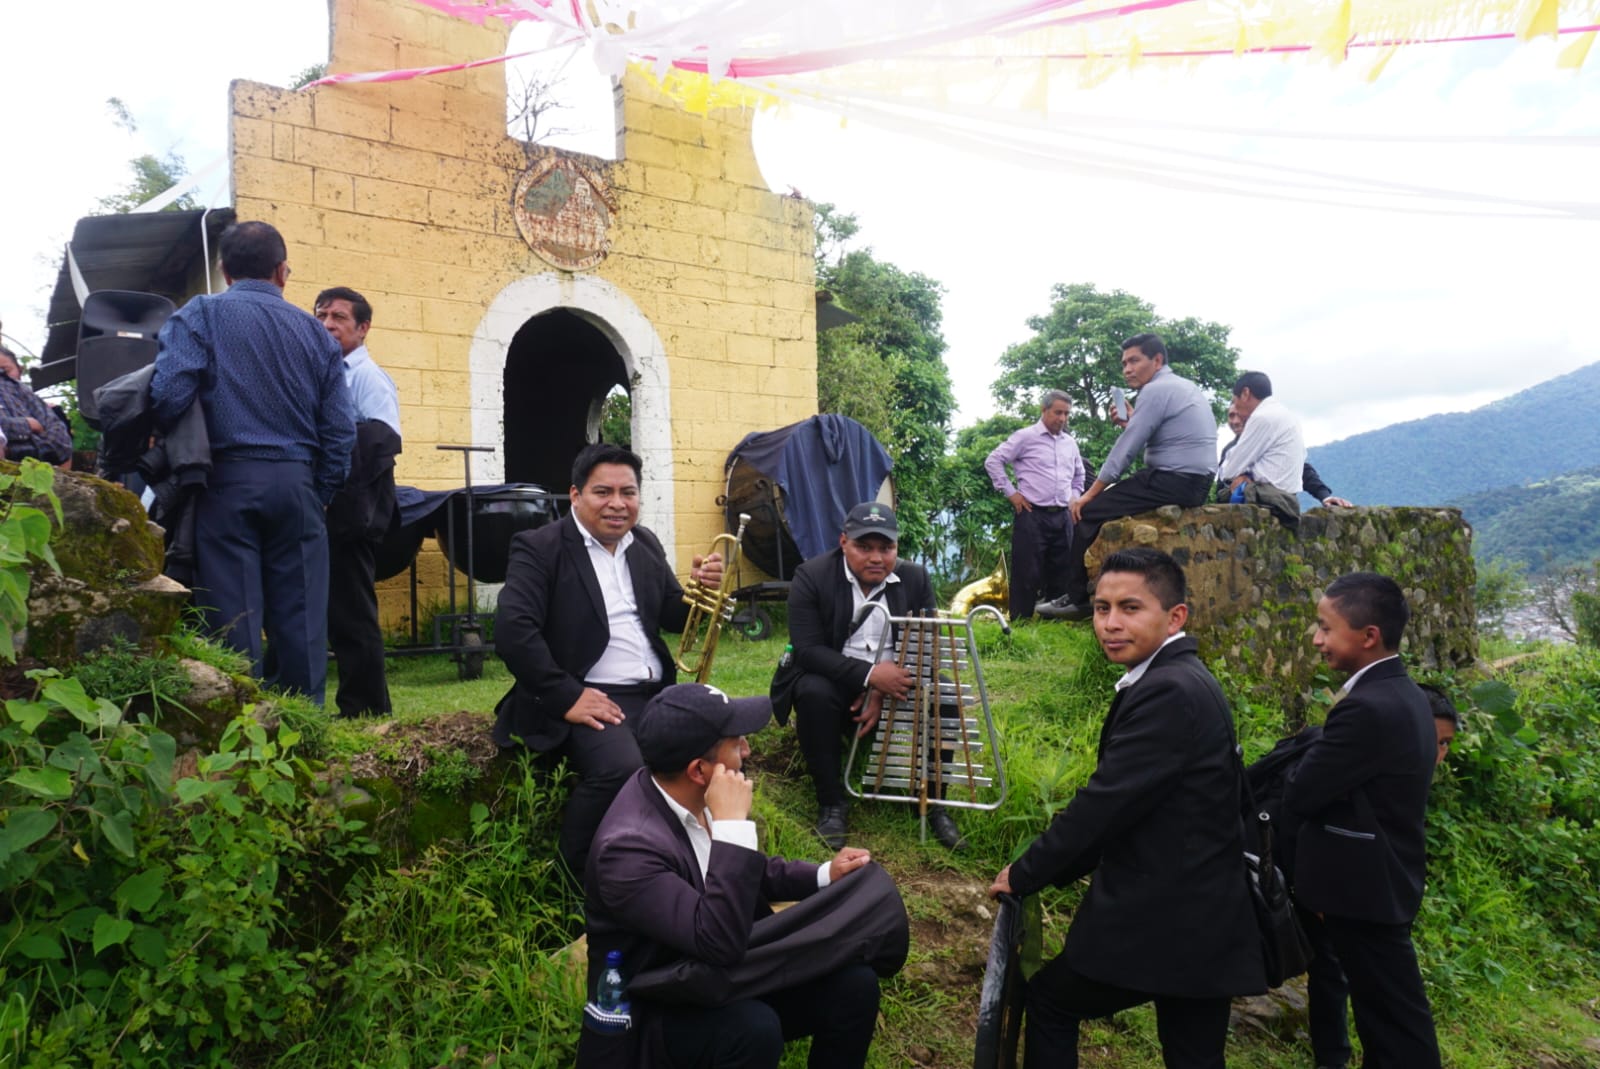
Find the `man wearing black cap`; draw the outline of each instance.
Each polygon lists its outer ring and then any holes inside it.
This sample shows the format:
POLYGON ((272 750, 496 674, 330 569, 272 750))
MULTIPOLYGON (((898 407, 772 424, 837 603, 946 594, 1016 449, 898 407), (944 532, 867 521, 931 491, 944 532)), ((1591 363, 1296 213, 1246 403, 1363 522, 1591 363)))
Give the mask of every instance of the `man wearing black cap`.
MULTIPOLYGON (((818 834, 829 847, 841 847, 846 840, 848 804, 842 776, 843 738, 851 732, 864 738, 876 725, 885 696, 908 696, 915 677, 893 659, 893 633, 886 633, 882 613, 872 612, 857 626, 851 626, 868 604, 881 601, 893 618, 935 609, 934 595, 925 569, 897 558, 898 525, 893 509, 874 501, 853 507, 846 516, 838 548, 802 564, 795 573, 788 599, 790 642, 801 673, 792 691, 799 743, 815 786, 819 808, 818 834)), ((934 807, 928 821, 936 837, 953 850, 965 845, 955 822, 944 808, 934 807)))
POLYGON ((734 699, 706 684, 679 684, 661 690, 636 720, 634 732, 645 766, 621 788, 594 838, 585 880, 589 991, 597 991, 609 952, 618 951, 634 1027, 623 1040, 585 1030, 579 1051, 579 1065, 762 1067, 776 1069, 786 1038, 812 1035, 809 1066, 834 1068, 863 1066, 875 1030, 879 976, 897 972, 909 943, 904 908, 890 880, 863 849, 842 848, 827 865, 768 858, 758 850, 755 825, 749 818, 754 787, 741 770, 751 751, 745 737, 763 727, 772 715, 768 697, 734 699), (772 921, 785 925, 784 946, 764 946, 780 959, 776 969, 753 963, 770 930, 757 927, 771 901, 804 900, 772 921), (856 943, 865 928, 872 932, 865 947, 856 943), (840 880, 865 868, 846 885, 840 880))

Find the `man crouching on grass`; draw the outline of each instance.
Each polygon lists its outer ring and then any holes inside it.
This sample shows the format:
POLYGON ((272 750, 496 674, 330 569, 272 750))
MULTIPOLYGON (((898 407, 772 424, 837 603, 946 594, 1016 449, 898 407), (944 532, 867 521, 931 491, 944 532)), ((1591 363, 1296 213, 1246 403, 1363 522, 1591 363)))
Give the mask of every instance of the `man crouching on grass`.
POLYGON ((1017 861, 999 873, 989 893, 1027 895, 1094 874, 1067 933, 1064 950, 1029 979, 1025 997, 1026 1069, 1077 1067, 1078 1022, 1153 1001, 1165 1067, 1169 1069, 1223 1069, 1231 996, 1266 990, 1259 936, 1242 866, 1243 842, 1231 713, 1225 697, 1183 630, 1188 614, 1184 573, 1170 556, 1152 548, 1114 552, 1105 561, 1091 601, 1096 635, 1109 661, 1126 666, 1100 735, 1097 767, 1084 787, 1017 861))
POLYGON ((625 1040, 602 1038, 586 1028, 579 1050, 579 1065, 776 1069, 786 1040, 811 1035, 808 1064, 815 1069, 863 1067, 876 1028, 880 977, 894 975, 902 965, 910 943, 907 916, 892 879, 861 849, 841 848, 827 864, 769 858, 758 850, 755 824, 749 819, 754 786, 741 770, 751 751, 746 738, 767 724, 773 712, 768 697, 734 699, 703 683, 669 686, 651 699, 633 729, 645 766, 623 786, 600 825, 590 852, 585 881, 590 994, 596 993, 608 952, 619 951, 634 1025, 625 1040), (800 900, 778 915, 768 902, 800 900))

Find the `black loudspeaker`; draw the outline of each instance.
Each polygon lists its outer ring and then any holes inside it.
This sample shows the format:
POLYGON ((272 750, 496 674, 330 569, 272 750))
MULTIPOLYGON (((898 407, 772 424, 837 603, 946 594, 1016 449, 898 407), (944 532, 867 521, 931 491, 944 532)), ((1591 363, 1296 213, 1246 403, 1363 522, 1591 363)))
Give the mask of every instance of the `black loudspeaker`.
POLYGON ((102 290, 90 294, 83 303, 77 350, 77 394, 80 411, 90 425, 99 428, 97 407, 94 400, 95 389, 118 377, 146 366, 154 361, 158 350, 157 335, 161 327, 176 309, 173 301, 158 295, 132 291, 102 290))

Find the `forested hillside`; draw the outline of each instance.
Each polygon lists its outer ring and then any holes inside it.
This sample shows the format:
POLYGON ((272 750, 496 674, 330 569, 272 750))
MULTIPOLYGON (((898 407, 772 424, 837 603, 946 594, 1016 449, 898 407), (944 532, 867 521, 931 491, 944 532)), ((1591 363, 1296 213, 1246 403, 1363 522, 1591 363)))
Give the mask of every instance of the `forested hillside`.
POLYGON ((1585 564, 1600 557, 1600 467, 1589 467, 1525 486, 1507 486, 1453 500, 1474 528, 1474 554, 1480 562, 1497 558, 1525 563, 1531 572, 1572 564, 1585 564))
POLYGON ((1383 428, 1310 449, 1310 460, 1337 493, 1363 505, 1425 505, 1450 503, 1500 487, 1520 487, 1600 463, 1600 363, 1595 363, 1471 412, 1444 414, 1383 428))

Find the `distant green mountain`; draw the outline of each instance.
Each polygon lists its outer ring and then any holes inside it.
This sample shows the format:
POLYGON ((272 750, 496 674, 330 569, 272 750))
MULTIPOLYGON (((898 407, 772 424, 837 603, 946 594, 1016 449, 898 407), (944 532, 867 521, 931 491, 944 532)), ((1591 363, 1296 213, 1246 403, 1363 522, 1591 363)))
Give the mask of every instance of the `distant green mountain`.
POLYGON ((1360 504, 1427 505, 1451 503, 1501 487, 1524 487, 1569 472, 1600 465, 1600 363, 1596 363, 1467 413, 1441 414, 1372 431, 1310 449, 1310 460, 1335 492, 1360 504))
POLYGON ((1527 486, 1511 486, 1463 497, 1451 503, 1462 509, 1464 516, 1474 529, 1474 554, 1480 562, 1498 557, 1524 563, 1532 573, 1569 564, 1585 564, 1600 558, 1600 465, 1567 473, 1527 486))

